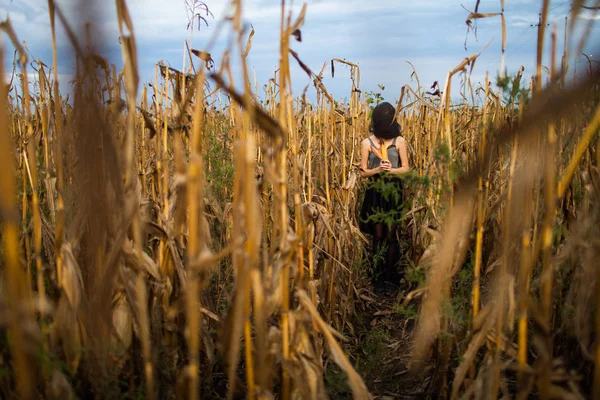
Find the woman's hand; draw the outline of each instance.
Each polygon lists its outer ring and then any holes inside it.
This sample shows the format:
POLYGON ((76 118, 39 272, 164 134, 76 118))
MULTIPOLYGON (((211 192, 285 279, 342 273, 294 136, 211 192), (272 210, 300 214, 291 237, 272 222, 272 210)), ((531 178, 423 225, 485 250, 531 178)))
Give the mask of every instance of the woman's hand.
POLYGON ((382 160, 379 167, 380 171, 390 172, 392 168, 392 165, 390 161, 388 160, 382 160))
POLYGON ((371 145, 369 139, 364 139, 361 144, 361 162, 360 175, 363 177, 370 177, 378 174, 384 172, 393 172, 392 166, 390 160, 381 161, 380 165, 374 168, 368 168, 368 161, 371 145))

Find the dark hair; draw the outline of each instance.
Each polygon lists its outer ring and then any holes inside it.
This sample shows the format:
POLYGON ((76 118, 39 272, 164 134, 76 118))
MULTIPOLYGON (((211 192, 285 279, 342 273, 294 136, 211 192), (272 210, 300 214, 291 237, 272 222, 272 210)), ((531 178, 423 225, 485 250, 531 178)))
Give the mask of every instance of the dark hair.
POLYGON ((388 102, 383 102, 375 107, 372 113, 370 128, 370 130, 378 139, 391 139, 401 135, 401 126, 395 119, 395 108, 388 102))

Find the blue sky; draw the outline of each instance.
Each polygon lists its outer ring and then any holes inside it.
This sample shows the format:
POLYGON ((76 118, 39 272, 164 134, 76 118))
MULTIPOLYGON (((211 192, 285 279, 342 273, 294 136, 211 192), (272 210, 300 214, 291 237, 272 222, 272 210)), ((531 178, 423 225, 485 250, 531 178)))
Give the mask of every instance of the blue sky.
MULTIPOLYGON (((397 99, 402 85, 416 86, 408 60, 415 66, 422 86, 429 86, 434 81, 444 84, 447 73, 469 55, 480 52, 491 41, 476 64, 472 78, 474 82, 484 82, 486 71, 494 81, 500 66, 501 25, 499 17, 479 20, 477 40, 471 32, 464 49, 467 12, 462 6, 472 10, 476 0, 309 0, 301 43, 292 41, 292 47, 313 71, 319 72, 325 62, 337 57, 360 65, 362 91, 379 91, 377 84, 385 85, 383 95, 388 100, 397 99)), ((128 0, 128 5, 133 21, 138 47, 140 72, 143 83, 154 80, 154 64, 161 60, 179 70, 182 65, 184 40, 189 40, 190 33, 186 28, 188 21, 183 0, 128 0)), ((244 22, 253 26, 256 31, 249 59, 251 76, 255 73, 259 84, 259 96, 263 95, 262 86, 272 77, 278 63, 280 2, 276 0, 244 0, 244 22)), ((507 30, 506 69, 512 74, 524 65, 526 77, 533 71, 535 63, 536 29, 529 25, 537 23, 542 0, 505 0, 507 30)), ((20 40, 25 42, 32 56, 50 65, 52 61, 50 29, 46 0, 0 0, 0 18, 10 17, 20 40)), ((94 27, 104 33, 106 44, 103 53, 118 66, 122 66, 114 1, 56 0, 72 21, 79 7, 92 7, 88 12, 94 19, 94 27)), ((205 0, 214 17, 207 16, 208 25, 193 33, 193 47, 202 51, 220 20, 232 12, 227 1, 205 0)), ((335 78, 331 78, 330 67, 326 70, 324 83, 336 99, 347 98, 350 92, 349 70, 337 65, 335 78)), ((73 69, 70 46, 61 27, 59 33, 59 69, 62 87, 66 86, 73 69)), ((570 7, 570 1, 552 0, 549 23, 556 21, 559 27, 559 55, 562 51, 563 24, 570 7)), ((598 16, 587 10, 579 19, 575 37, 580 36, 585 23, 593 21, 590 43, 584 50, 598 49, 600 34, 598 16)), ((294 93, 299 95, 310 81, 293 59, 292 81, 294 93)), ((223 30, 212 51, 217 67, 230 36, 230 28, 223 30)), ((481 0, 479 12, 500 12, 500 1, 481 0)), ((8 68, 12 62, 12 47, 4 35, 2 42, 5 49, 5 64, 8 68)), ((585 68, 584 59, 580 55, 572 60, 579 70, 585 68)), ((296 16, 303 4, 296 0, 291 8, 296 16)), ((453 96, 458 93, 459 79, 453 80, 453 96)), ((235 72, 239 77, 239 63, 234 62, 235 72)), ((545 64, 549 62, 549 49, 547 45, 545 64)), ((600 59, 599 52, 591 58, 600 59)))

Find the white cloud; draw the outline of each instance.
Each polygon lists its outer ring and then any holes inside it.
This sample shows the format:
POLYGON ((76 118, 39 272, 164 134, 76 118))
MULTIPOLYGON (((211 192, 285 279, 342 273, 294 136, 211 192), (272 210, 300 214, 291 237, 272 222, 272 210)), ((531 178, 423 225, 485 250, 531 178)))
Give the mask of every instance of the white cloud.
POLYGON ((593 14, 592 14, 583 13, 578 16, 579 19, 588 20, 592 20, 596 21, 600 20, 600 14, 597 13, 593 14))
MULTIPOLYGON (((478 21, 477 42, 471 33, 468 38, 468 51, 464 50, 467 12, 461 6, 472 7, 474 2, 462 0, 371 0, 309 0, 302 42, 291 44, 305 63, 317 73, 325 62, 337 56, 360 64, 362 85, 366 91, 375 89, 378 83, 384 84, 395 98, 401 85, 410 82, 411 69, 405 61, 413 61, 424 86, 434 80, 443 81, 448 71, 471 53, 481 51, 488 42, 493 41, 476 65, 473 77, 482 78, 488 70, 494 75, 500 64, 501 25, 498 17, 478 21)), ((183 43, 191 34, 186 28, 188 20, 183 0, 128 0, 127 4, 134 24, 142 80, 153 80, 155 61, 164 60, 177 68, 181 68, 183 43)), ((271 77, 278 62, 279 40, 280 2, 272 0, 244 0, 244 22, 253 25, 256 31, 249 60, 258 77, 260 87, 271 77)), ((541 0, 510 0, 505 7, 507 34, 506 62, 509 69, 515 70, 522 64, 529 70, 535 58, 536 29, 529 26, 536 23, 541 6, 541 0)), ((51 62, 50 27, 46 0, 0 0, 0 19, 9 14, 20 39, 26 41, 34 57, 38 57, 47 63, 51 62)), ((102 32, 107 42, 104 47, 113 62, 120 66, 120 53, 114 1, 107 0, 104 8, 99 1, 91 2, 96 7, 83 14, 94 16, 94 30, 102 32)), ((230 14, 228 1, 206 0, 214 18, 208 16, 209 27, 204 26, 193 34, 193 48, 204 49, 221 18, 230 14)), ((341 70, 335 79, 327 78, 326 83, 336 98, 349 93, 349 79, 341 70)), ((90 7, 85 0, 57 0, 69 21, 74 22, 83 5, 90 7)), ((294 89, 301 90, 310 81, 292 58, 294 89)), ((70 47, 61 24, 57 21, 61 62, 66 62, 70 47)), ((228 42, 230 33, 228 28, 223 31, 212 52, 217 63, 228 42)), ((568 7, 562 7, 560 2, 551 3, 551 18, 560 18, 568 7)), ((498 12, 499 2, 481 2, 479 12, 498 12)), ((302 1, 294 0, 292 19, 296 18, 302 6, 302 1)), ((235 73, 239 73, 238 59, 234 57, 232 61, 235 73)), ((599 19, 587 13, 580 18, 599 19)), ((61 66, 60 71, 70 71, 69 66, 61 66)))

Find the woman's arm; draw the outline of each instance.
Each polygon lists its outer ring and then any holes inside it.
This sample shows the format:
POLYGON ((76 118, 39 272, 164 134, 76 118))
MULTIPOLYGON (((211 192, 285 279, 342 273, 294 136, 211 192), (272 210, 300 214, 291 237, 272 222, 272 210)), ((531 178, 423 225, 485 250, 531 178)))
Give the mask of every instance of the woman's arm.
POLYGON ((361 144, 361 168, 360 175, 363 177, 369 177, 377 174, 382 171, 381 165, 373 169, 368 169, 368 161, 370 144, 369 144, 368 140, 364 140, 361 144))
POLYGON ((409 171, 409 166, 407 152, 407 144, 405 139, 400 137, 397 141, 397 148, 400 158, 402 167, 398 168, 394 168, 389 171, 393 174, 400 175, 405 173, 409 171))

